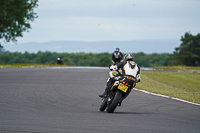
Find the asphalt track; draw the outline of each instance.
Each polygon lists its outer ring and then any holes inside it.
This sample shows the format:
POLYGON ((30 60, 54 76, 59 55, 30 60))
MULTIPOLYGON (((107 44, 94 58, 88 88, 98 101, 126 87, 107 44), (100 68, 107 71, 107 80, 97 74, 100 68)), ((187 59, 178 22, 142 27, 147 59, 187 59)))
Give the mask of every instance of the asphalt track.
POLYGON ((26 68, 0 68, 0 133, 100 133, 104 132, 115 133, 200 133, 200 106, 182 102, 166 98, 156 96, 133 90, 130 94, 127 99, 124 100, 121 107, 117 107, 114 113, 110 114, 105 112, 100 112, 99 108, 101 100, 97 95, 103 92, 108 75, 108 69, 84 69, 80 68, 76 69, 60 69, 26 68))

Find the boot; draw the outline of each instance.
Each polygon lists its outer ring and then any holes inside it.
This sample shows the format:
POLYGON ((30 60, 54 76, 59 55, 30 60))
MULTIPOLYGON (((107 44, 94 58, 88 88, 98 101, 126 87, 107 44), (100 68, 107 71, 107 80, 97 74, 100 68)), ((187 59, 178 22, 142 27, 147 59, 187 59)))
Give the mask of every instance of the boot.
POLYGON ((109 89, 110 85, 111 87, 112 82, 113 82, 111 78, 110 77, 107 83, 107 85, 103 94, 99 95, 99 97, 104 98, 102 97, 107 97, 109 89))
POLYGON ((119 101, 118 106, 120 107, 122 102, 123 101, 119 101))
POLYGON ((98 96, 102 98, 107 96, 108 94, 109 93, 105 90, 103 94, 102 94, 98 96))
POLYGON ((106 90, 103 92, 104 93, 98 96, 102 98, 104 97, 107 97, 109 88, 109 86, 108 86, 104 89, 106 90))

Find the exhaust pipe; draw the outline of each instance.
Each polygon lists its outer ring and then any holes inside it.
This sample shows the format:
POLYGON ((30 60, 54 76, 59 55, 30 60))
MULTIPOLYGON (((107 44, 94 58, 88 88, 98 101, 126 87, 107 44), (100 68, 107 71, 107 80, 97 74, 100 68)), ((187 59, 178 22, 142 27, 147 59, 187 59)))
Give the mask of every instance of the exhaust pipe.
POLYGON ((113 91, 114 88, 119 85, 119 81, 115 81, 115 82, 111 88, 110 90, 113 91))

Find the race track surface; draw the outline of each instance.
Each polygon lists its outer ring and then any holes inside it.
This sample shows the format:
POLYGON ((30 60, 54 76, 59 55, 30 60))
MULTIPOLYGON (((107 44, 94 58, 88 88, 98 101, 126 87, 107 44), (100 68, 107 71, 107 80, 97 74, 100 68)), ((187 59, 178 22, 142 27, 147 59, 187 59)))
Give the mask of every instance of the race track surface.
POLYGON ((134 90, 130 94, 122 103, 122 106, 117 108, 113 114, 99 111, 101 100, 97 95, 102 93, 105 87, 106 81, 108 77, 108 69, 59 69, 25 68, 0 68, 0 133, 106 133, 104 132, 112 133, 200 133, 200 106, 182 102, 166 98, 155 96, 134 90))

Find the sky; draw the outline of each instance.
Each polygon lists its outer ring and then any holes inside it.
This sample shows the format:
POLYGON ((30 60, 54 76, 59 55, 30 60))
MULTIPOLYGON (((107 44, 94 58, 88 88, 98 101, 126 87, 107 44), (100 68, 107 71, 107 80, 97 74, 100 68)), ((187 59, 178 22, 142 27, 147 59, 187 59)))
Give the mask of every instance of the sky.
MULTIPOLYGON (((33 42, 41 44, 54 41, 81 41, 86 42, 109 41, 122 41, 145 40, 158 40, 162 39, 169 40, 180 40, 183 35, 187 32, 189 32, 194 35, 200 34, 200 0, 39 0, 39 5, 35 10, 38 16, 31 24, 32 29, 28 32, 24 32, 22 38, 18 38, 18 45, 33 42)), ((12 51, 16 46, 8 44, 3 44, 4 48, 12 51)), ((179 46, 180 44, 173 45, 179 46)), ((30 48, 35 46, 30 46, 30 48)))

